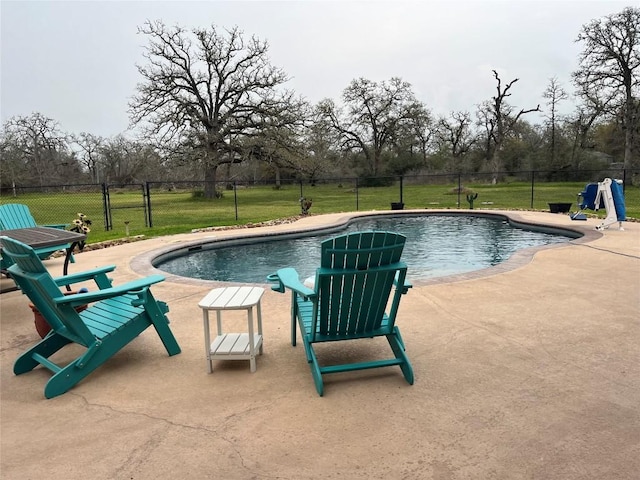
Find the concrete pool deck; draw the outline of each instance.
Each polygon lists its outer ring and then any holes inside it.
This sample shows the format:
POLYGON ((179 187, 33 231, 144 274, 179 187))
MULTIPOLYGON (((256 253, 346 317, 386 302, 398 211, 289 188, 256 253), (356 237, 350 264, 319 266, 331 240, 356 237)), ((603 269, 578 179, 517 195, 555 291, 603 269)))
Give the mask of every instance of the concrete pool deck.
MULTIPOLYGON (((257 372, 250 374, 248 362, 214 362, 214 373, 207 374, 199 299, 220 282, 188 281, 170 276, 152 288, 156 297, 169 303, 172 328, 183 353, 169 358, 154 330, 149 329, 68 393, 47 401, 42 394, 49 372, 42 368, 14 377, 11 364, 19 354, 38 340, 26 297, 16 290, 0 295, 0 479, 334 479, 637 479, 640 465, 640 223, 624 222, 624 232, 614 227, 596 233, 597 220, 571 221, 566 214, 490 211, 507 214, 522 221, 583 230, 589 236, 571 243, 519 254, 504 265, 471 275, 417 284, 403 299, 397 320, 417 379, 410 387, 397 367, 325 376, 325 397, 317 396, 302 345, 290 346, 289 317, 290 297, 266 289, 262 301, 265 354, 257 359, 257 372)), ((114 285, 151 273, 147 260, 158 251, 187 242, 297 230, 344 221, 348 214, 310 216, 294 224, 166 236, 77 254, 71 273, 115 263, 114 285)), ((373 339, 350 347, 336 345, 320 351, 328 361, 342 348, 349 356, 387 354, 388 345, 373 339)), ((243 327, 246 315, 224 313, 225 325, 243 327)), ((45 262, 55 275, 62 271, 61 258, 45 262)), ((59 358, 73 358, 74 346, 59 358)))

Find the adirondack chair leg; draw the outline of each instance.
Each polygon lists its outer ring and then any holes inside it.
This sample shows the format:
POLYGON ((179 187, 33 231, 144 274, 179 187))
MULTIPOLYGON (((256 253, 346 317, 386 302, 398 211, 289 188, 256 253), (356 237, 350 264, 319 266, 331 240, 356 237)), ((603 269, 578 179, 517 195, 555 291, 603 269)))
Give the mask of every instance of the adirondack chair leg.
POLYGON ((44 390, 44 394, 46 398, 52 398, 66 392, 94 371, 114 355, 114 350, 116 351, 122 348, 100 348, 99 346, 91 357, 83 363, 82 369, 78 367, 78 362, 82 360, 84 356, 81 356, 64 367, 50 378, 47 383, 44 390))
MULTIPOLYGON (((311 363, 315 361, 317 364, 317 359, 313 350, 313 348, 311 344, 307 339, 303 337, 303 343, 305 350, 306 359, 308 363, 311 363)), ((304 326, 302 323, 302 319, 300 319, 301 325, 300 324, 301 335, 306 335, 304 326)))
POLYGON ((319 363, 312 346, 305 342, 305 346, 309 345, 308 346, 308 352, 310 356, 311 360, 309 362, 316 389, 318 393, 322 398, 323 394, 323 382, 321 370, 319 363))
POLYGON ((70 340, 55 333, 51 333, 35 345, 26 351, 17 358, 14 364, 13 370, 15 375, 19 375, 30 371, 40 364, 39 362, 34 359, 34 354, 39 355, 45 358, 49 357, 71 342, 70 340))
POLYGON ((412 386, 414 382, 414 376, 411 364, 405 352, 404 346, 399 335, 399 330, 396 325, 394 328, 394 333, 386 336, 387 339, 396 358, 402 361, 400 367, 407 382, 412 386))
MULTIPOLYGON (((119 330, 120 335, 116 337, 111 337, 109 341, 94 345, 87 350, 86 354, 81 355, 53 375, 46 384, 44 393, 46 398, 51 398, 63 394, 90 374, 128 344, 131 340, 144 331, 146 322, 139 319, 128 323, 119 330)), ((180 349, 172 335, 163 337, 164 331, 160 336, 169 354, 179 353, 180 349)), ((166 321, 159 321, 162 332, 162 324, 168 329, 166 321)))
POLYGON ((58 396, 66 392, 95 370, 98 365, 96 365, 91 368, 86 367, 80 370, 71 364, 50 378, 45 386, 44 393, 45 397, 48 399, 58 396))
POLYGON ((169 356, 180 354, 181 350, 169 326, 169 321, 165 314, 168 310, 168 307, 165 302, 156 301, 149 290, 147 293, 148 298, 145 306, 151 317, 153 325, 165 348, 169 356))
POLYGON ((403 338, 402 337, 398 328, 396 327, 395 326, 394 331, 395 333, 399 343, 404 351, 406 349, 403 338))
POLYGON ((159 321, 154 319, 153 323, 154 327, 164 346, 169 356, 172 356, 181 353, 181 350, 174 336, 167 323, 161 320, 159 321))
MULTIPOLYGON (((292 292, 291 307, 291 342, 292 346, 296 346, 296 322, 298 315, 298 309, 296 299, 297 294, 294 292, 292 292)), ((300 330, 303 331, 305 330, 300 330)))

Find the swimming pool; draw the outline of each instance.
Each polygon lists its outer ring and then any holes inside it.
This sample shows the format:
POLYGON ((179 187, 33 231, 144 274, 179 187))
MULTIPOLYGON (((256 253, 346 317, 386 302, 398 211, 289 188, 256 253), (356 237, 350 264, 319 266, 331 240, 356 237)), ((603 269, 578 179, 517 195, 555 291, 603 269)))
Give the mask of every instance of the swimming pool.
POLYGON ((265 283, 266 276, 283 267, 295 267, 303 279, 314 274, 320 260, 320 244, 322 240, 347 232, 366 230, 382 230, 398 232, 406 236, 407 240, 402 258, 408 265, 408 276, 410 280, 427 279, 474 271, 496 265, 506 260, 516 251, 531 247, 567 242, 581 235, 561 234, 534 227, 520 228, 511 225, 504 217, 484 215, 408 215, 404 214, 357 218, 349 222, 347 226, 330 232, 299 234, 295 237, 287 236, 253 237, 234 241, 232 246, 221 242, 211 242, 166 253, 153 260, 154 267, 175 275, 200 279, 244 283, 265 283))

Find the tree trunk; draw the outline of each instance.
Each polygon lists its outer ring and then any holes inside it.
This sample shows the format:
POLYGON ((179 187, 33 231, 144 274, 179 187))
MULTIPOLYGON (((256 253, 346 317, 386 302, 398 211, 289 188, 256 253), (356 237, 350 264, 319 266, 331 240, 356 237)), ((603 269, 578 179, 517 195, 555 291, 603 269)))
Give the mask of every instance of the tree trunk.
POLYGON ((556 106, 552 105, 551 116, 551 164, 552 168, 555 168, 556 161, 555 157, 556 151, 556 147, 555 143, 556 138, 555 111, 555 107, 556 106))
POLYGON ((632 148, 634 137, 634 132, 636 128, 636 118, 634 101, 630 86, 626 88, 626 95, 625 116, 624 120, 625 126, 625 138, 624 161, 624 168, 629 170, 633 165, 632 156, 633 152, 632 148))
POLYGON ((381 152, 379 149, 375 149, 373 153, 372 170, 372 176, 376 177, 379 173, 381 161, 381 152))
POLYGON ((217 198, 216 193, 216 187, 217 165, 208 165, 205 169, 204 197, 209 199, 213 199, 217 198))
POLYGON ((500 154, 497 149, 492 153, 492 157, 489 163, 490 168, 492 175, 492 184, 497 184, 498 181, 502 171, 503 170, 502 161, 500 154))
POLYGON ((276 165, 274 165, 275 177, 275 183, 276 189, 279 189, 281 186, 281 175, 280 168, 276 165))
POLYGON ((624 164, 624 169, 628 169, 632 168, 632 157, 633 151, 632 153, 633 135, 633 128, 627 127, 625 134, 625 141, 624 164))

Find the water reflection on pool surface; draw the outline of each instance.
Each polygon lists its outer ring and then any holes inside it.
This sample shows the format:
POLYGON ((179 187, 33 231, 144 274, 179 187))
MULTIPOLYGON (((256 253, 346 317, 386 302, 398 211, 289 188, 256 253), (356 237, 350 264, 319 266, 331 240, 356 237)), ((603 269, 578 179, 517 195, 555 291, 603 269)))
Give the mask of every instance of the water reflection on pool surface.
POLYGON ((417 216, 400 215, 359 218, 354 220, 342 231, 295 238, 259 237, 249 239, 242 245, 215 247, 215 242, 207 245, 196 251, 165 256, 154 264, 157 268, 176 275, 208 280, 248 283, 266 283, 265 277, 282 267, 295 267, 302 279, 313 275, 320 262, 320 243, 324 239, 352 231, 373 230, 393 231, 405 235, 407 240, 402 258, 408 265, 408 276, 410 280, 425 279, 463 273, 490 267, 508 259, 516 251, 525 248, 569 241, 575 237, 518 228, 499 217, 464 215, 425 215, 417 216))

